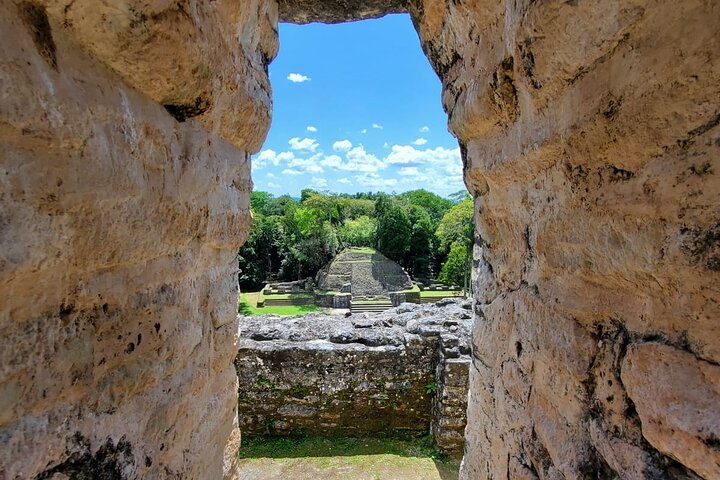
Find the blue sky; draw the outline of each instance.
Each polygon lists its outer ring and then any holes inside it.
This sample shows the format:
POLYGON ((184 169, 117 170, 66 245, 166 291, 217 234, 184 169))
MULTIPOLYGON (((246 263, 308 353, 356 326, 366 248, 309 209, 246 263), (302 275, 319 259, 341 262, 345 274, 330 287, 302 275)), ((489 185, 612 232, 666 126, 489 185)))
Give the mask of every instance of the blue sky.
POLYGON ((421 187, 444 196, 464 188, 458 143, 447 131, 447 118, 441 107, 441 84, 422 52, 417 35, 408 15, 391 15, 381 19, 334 25, 280 25, 280 53, 270 67, 274 106, 272 127, 262 150, 253 157, 253 177, 255 189, 297 196, 302 188, 348 193, 371 191, 401 192, 421 187))

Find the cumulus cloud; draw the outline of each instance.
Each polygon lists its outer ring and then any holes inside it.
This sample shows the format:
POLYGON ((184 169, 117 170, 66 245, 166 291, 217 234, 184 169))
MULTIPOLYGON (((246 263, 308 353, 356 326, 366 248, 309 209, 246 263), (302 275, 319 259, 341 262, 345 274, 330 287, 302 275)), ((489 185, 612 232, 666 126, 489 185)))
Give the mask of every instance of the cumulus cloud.
POLYGON ((321 154, 317 154, 307 159, 294 157, 289 163, 288 166, 292 168, 300 171, 304 173, 323 173, 324 171, 322 167, 318 163, 322 156, 321 154))
POLYGON ((424 138, 417 138, 413 143, 414 145, 421 146, 427 144, 427 140, 424 138))
POLYGON ((319 189, 323 189, 327 188, 328 184, 328 182, 325 178, 321 178, 315 177, 311 179, 310 185, 312 188, 319 189))
POLYGON ((342 140, 334 142, 333 146, 333 150, 336 151, 348 151, 353 147, 352 143, 348 140, 342 140))
POLYGON ((372 128, 377 129, 383 129, 383 126, 379 124, 375 123, 373 125, 372 123, 372 128))
POLYGON ((268 165, 278 166, 281 162, 288 162, 294 158, 294 154, 290 152, 284 152, 278 153, 271 149, 268 149, 261 152, 253 158, 253 165, 255 169, 261 169, 268 165))
POLYGON ((338 168, 342 170, 364 172, 376 172, 379 170, 386 168, 386 164, 374 155, 366 152, 363 146, 357 146, 346 153, 347 162, 345 162, 338 168))
POLYGON ((272 189, 276 189, 280 187, 281 186, 277 184, 272 182, 268 182, 267 185, 268 188, 272 189))
POLYGON ((339 168, 342 164, 342 158, 337 155, 331 155, 326 157, 319 162, 322 165, 326 167, 335 168, 339 168))
POLYGON ((373 172, 355 176, 356 183, 362 186, 367 187, 371 187, 376 189, 380 189, 388 187, 393 187, 398 184, 398 180, 393 178, 383 178, 378 174, 373 172))
POLYGON ((347 185, 349 185, 353 183, 347 178, 344 177, 337 180, 336 179, 336 183, 347 185))
POLYGON ((311 132, 314 133, 318 131, 318 130, 315 126, 309 125, 311 126, 307 126, 306 129, 307 132, 311 132))
POLYGON ((386 161, 390 164, 429 164, 440 165, 455 164, 461 167, 460 152, 460 148, 450 149, 446 149, 442 147, 438 147, 434 149, 417 149, 411 145, 394 145, 391 149, 391 153, 387 156, 386 161))
POLYGON ((415 176, 415 177, 419 176, 419 171, 417 167, 404 167, 399 170, 399 174, 403 176, 415 176))
POLYGON ((315 152, 319 146, 319 145, 315 139, 309 138, 300 139, 299 137, 293 137, 288 142, 292 150, 300 150, 304 151, 315 152))
POLYGON ((424 126, 420 128, 419 131, 423 133, 426 133, 430 131, 430 128, 428 126, 424 126))
POLYGON ((273 173, 269 172, 266 175, 267 178, 275 178, 275 175, 273 173))
POLYGON ((311 78, 307 76, 297 73, 290 73, 287 77, 288 80, 294 83, 301 83, 306 82, 311 80, 311 78))
POLYGON ((365 134, 369 131, 366 129, 364 129, 360 131, 361 134, 365 134))
POLYGON ((294 176, 301 175, 302 173, 301 171, 293 169, 284 169, 282 172, 283 175, 287 175, 294 176))

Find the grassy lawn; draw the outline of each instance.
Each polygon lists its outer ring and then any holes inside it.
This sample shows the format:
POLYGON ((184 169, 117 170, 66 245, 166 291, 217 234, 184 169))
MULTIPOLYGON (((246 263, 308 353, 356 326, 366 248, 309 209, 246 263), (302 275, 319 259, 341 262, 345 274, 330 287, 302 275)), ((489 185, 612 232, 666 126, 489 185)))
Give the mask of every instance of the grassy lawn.
MULTIPOLYGON (((241 293, 238 305, 238 313, 245 315, 261 315, 265 314, 284 315, 290 316, 295 315, 300 315, 308 313, 320 311, 320 307, 313 305, 287 306, 269 306, 261 308, 257 308, 257 301, 264 298, 261 292, 250 292, 246 293, 241 293)), ((272 298, 282 298, 282 296, 278 295, 272 298)), ((285 296, 285 298, 291 298, 290 294, 285 296)))
POLYGON ((367 247, 351 247, 350 246, 349 251, 356 253, 360 253, 371 254, 378 253, 375 249, 367 247))
POLYGON ((420 292, 421 298, 434 298, 452 296, 458 297, 462 296, 462 291, 427 291, 425 290, 420 292))
POLYGON ((438 480, 453 480, 458 478, 458 465, 439 454, 433 447, 431 438, 416 439, 320 437, 286 438, 272 438, 244 437, 239 453, 241 460, 240 479, 329 479, 355 479, 438 480))

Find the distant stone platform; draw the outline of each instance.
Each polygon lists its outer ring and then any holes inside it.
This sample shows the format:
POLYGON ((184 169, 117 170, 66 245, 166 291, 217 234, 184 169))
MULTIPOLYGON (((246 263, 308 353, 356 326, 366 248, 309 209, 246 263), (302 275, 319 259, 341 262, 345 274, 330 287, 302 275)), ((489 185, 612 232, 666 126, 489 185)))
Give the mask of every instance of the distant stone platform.
POLYGON ((319 272, 316 278, 318 287, 323 290, 351 293, 355 297, 381 296, 393 292, 412 288, 412 281, 408 275, 402 267, 375 250, 368 248, 351 248, 341 252, 326 266, 319 272))

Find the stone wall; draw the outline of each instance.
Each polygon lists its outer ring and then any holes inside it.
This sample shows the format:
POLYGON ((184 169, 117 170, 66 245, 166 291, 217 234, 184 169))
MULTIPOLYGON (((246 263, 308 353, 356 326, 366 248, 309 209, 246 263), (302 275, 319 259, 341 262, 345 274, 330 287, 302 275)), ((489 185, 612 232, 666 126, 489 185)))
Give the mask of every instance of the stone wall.
POLYGON ((463 154, 466 182, 475 199, 477 231, 473 282, 477 303, 465 454, 461 477, 466 479, 507 478, 720 478, 720 289, 720 181, 720 63, 718 59, 720 9, 715 1, 474 1, 416 0, 408 3, 425 51, 443 81, 443 103, 463 154))
POLYGON ((235 363, 239 379, 239 415, 241 431, 255 435, 291 435, 296 434, 363 436, 408 434, 421 436, 433 432, 441 450, 451 454, 462 452, 462 433, 465 423, 471 318, 469 301, 450 300, 441 305, 422 306, 406 304, 383 313, 374 315, 330 316, 317 314, 290 318, 267 316, 241 318, 242 339, 235 363))
POLYGON ((259 1, 176 2, 110 2, 1 1, 0 6, 0 272, 0 446, 0 478, 232 478, 239 439, 236 415, 237 381, 232 361, 237 351, 235 256, 249 229, 250 153, 260 146, 269 122, 270 92, 264 67, 276 50, 274 5, 259 1))
POLYGON ((351 20, 407 9, 415 22, 424 51, 443 82, 443 103, 464 157, 466 182, 475 199, 477 228, 474 277, 477 304, 463 478, 720 478, 720 366, 719 235, 720 90, 718 4, 707 0, 539 1, 532 0, 282 1, 247 0, 118 1, 1 1, 0 6, 0 170, 0 282, 1 286, 0 473, 10 478, 105 472, 120 477, 231 477, 239 434, 234 425, 235 383, 230 362, 235 353, 234 251, 248 232, 248 154, 259 150, 269 124, 271 97, 265 68, 277 51, 276 21, 351 20))

